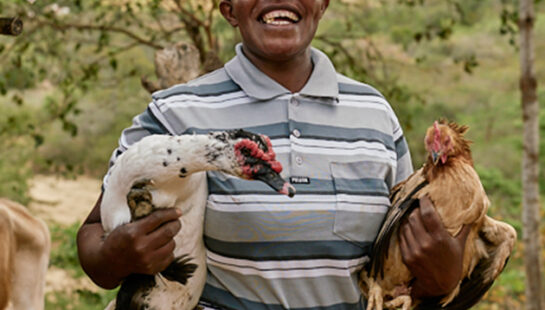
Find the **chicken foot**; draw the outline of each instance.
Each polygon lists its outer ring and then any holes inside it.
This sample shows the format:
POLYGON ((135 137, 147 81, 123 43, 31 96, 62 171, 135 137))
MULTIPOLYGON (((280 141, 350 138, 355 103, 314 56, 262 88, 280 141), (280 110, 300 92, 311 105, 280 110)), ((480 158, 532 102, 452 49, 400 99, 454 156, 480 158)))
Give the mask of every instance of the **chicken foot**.
POLYGON ((367 306, 366 310, 399 309, 401 306, 401 310, 410 310, 412 303, 412 299, 410 296, 410 289, 405 286, 397 286, 389 295, 388 293, 384 294, 384 291, 380 285, 372 279, 368 278, 366 285, 369 287, 367 299, 367 306), (393 296, 393 299, 388 301, 384 302, 384 295, 393 296))

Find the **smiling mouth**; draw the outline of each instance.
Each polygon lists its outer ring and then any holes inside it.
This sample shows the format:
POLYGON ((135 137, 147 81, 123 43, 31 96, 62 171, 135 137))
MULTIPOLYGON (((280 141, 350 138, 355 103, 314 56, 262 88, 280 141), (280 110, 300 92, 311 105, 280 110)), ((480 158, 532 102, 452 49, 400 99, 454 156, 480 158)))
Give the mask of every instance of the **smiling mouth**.
POLYGON ((281 26, 282 25, 289 25, 298 23, 300 21, 300 17, 296 13, 286 10, 275 10, 265 14, 259 18, 259 21, 264 24, 269 25, 281 26))

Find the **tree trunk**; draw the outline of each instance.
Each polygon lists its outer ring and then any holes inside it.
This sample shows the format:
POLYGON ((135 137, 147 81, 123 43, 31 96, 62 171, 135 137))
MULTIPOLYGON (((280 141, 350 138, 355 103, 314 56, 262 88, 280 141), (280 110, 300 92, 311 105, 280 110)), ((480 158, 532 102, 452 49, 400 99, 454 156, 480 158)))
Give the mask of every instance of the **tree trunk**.
POLYGON ((538 180, 539 172, 539 107, 537 95, 537 82, 534 67, 534 53, 533 31, 535 18, 534 7, 534 0, 520 0, 519 13, 520 48, 520 60, 521 72, 520 83, 524 129, 523 136, 523 143, 524 147, 522 165, 523 207, 522 213, 523 229, 524 255, 526 275, 526 310, 540 310, 545 309, 542 295, 540 251, 540 233, 539 229, 540 215, 539 190, 538 180))

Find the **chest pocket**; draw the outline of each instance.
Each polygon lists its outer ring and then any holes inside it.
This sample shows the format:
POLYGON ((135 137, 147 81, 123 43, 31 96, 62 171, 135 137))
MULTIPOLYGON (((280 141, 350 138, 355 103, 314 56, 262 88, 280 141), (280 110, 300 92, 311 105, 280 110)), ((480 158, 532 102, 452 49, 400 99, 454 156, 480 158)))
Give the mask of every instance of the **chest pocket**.
POLYGON ((331 162, 330 166, 334 187, 336 199, 334 234, 345 240, 363 248, 369 248, 374 241, 390 205, 388 195, 392 177, 392 167, 387 163, 372 161, 359 161, 355 162, 331 162))

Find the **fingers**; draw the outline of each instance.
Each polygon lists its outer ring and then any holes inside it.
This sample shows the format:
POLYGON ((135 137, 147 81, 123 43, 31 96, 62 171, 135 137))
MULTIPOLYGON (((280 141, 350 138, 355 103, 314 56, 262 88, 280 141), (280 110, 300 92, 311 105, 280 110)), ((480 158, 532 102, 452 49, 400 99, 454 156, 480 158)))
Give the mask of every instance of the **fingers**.
POLYGON ((149 243, 155 246, 155 249, 158 249, 162 247, 166 244, 173 240, 174 236, 179 232, 181 228, 181 224, 179 220, 176 220, 165 223, 154 231, 145 236, 149 243))
POLYGON ((175 244, 174 240, 170 240, 169 242, 160 248, 158 248, 155 252, 158 258, 156 261, 156 270, 152 273, 156 273, 162 271, 168 267, 174 260, 175 258, 174 254, 175 244))
POLYGON ((412 213, 408 216, 407 221, 408 226, 407 224, 408 227, 414 235, 415 239, 419 240, 427 235, 430 232, 426 229, 420 210, 416 209, 412 211, 412 213))
POLYGON ((174 253, 175 243, 172 239, 171 241, 164 245, 160 248, 146 253, 141 257, 141 261, 137 265, 139 266, 136 273, 147 274, 155 274, 160 272, 170 265, 174 259, 174 253))
POLYGON ((136 269, 135 273, 146 274, 156 274, 164 270, 175 259, 173 251, 174 247, 174 240, 159 250, 147 254, 142 260, 139 264, 136 264, 136 269))
POLYGON ((154 231, 162 225, 168 222, 176 220, 181 216, 181 210, 174 208, 164 209, 158 210, 152 213, 148 216, 141 219, 135 222, 135 225, 138 225, 140 229, 149 234, 154 231))
POLYGON ((425 196, 420 199, 420 203, 419 212, 423 227, 431 234, 440 233, 444 233, 445 229, 442 222, 429 197, 425 196))
POLYGON ((406 223, 400 227, 401 235, 406 244, 407 249, 411 250, 417 248, 418 246, 418 242, 419 238, 418 238, 417 234, 414 233, 411 223, 408 222, 406 223))
POLYGON ((403 228, 400 229, 399 238, 400 242, 399 242, 402 258, 405 264, 409 264, 408 260, 410 260, 411 252, 411 250, 407 240, 406 239, 405 235, 402 232, 403 228))
POLYGON ((154 234, 158 231, 156 231, 151 235, 146 235, 136 241, 133 247, 129 251, 134 252, 130 256, 130 263, 134 269, 131 273, 154 274, 163 270, 173 261, 174 257, 175 241, 171 238, 166 238, 169 234, 170 229, 160 229, 158 234, 154 234), (154 238, 158 238, 164 240, 168 240, 160 245, 156 243, 154 238))
POLYGON ((124 275, 132 273, 150 274, 154 274, 163 270, 173 261, 174 257, 175 242, 173 238, 181 229, 181 224, 179 220, 180 212, 175 209, 166 209, 156 211, 148 216, 137 221, 120 226, 110 234, 105 240, 106 248, 111 252, 109 260, 118 262, 116 265, 122 266, 124 275))
POLYGON ((399 236, 400 242, 400 247, 403 260, 406 265, 412 265, 420 259, 432 242, 428 232, 423 229, 421 222, 419 219, 418 211, 411 214, 406 222, 400 226, 399 236))
POLYGON ((456 237, 456 238, 460 243, 465 244, 465 240, 466 241, 471 230, 473 224, 465 224, 462 228, 461 230, 456 237))

